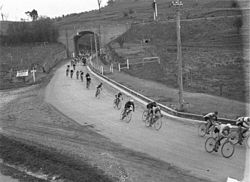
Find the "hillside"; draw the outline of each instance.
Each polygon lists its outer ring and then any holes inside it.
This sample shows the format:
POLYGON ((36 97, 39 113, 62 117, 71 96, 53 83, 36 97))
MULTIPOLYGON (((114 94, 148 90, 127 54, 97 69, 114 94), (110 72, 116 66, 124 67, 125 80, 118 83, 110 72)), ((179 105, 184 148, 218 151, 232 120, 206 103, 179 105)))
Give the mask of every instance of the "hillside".
MULTIPOLYGON (((65 15, 64 17, 58 18, 56 24, 60 27, 66 27, 75 26, 73 27, 81 26, 81 24, 104 24, 108 22, 113 23, 139 23, 151 21, 153 20, 152 0, 116 0, 112 5, 106 6, 102 8, 100 13, 98 10, 94 10, 77 14, 73 14, 65 15)), ((193 0, 185 0, 184 5, 182 8, 182 19, 198 18, 203 17, 209 17, 240 14, 239 8, 232 8, 233 0, 225 0, 221 1, 213 0, 205 0, 201 1, 193 0)), ((175 18, 175 8, 171 7, 170 4, 171 0, 157 0, 158 6, 158 21, 164 21, 175 18)), ((240 1, 240 6, 244 7, 248 4, 247 0, 240 1)))
POLYGON ((32 84, 32 79, 31 75, 27 78, 24 84, 23 79, 19 79, 15 78, 17 70, 29 69, 29 70, 36 66, 37 70, 37 79, 39 80, 46 75, 45 73, 47 72, 60 61, 65 58, 65 53, 64 46, 60 44, 29 44, 25 45, 10 47, 0 47, 1 52, 0 57, 0 75, 1 73, 0 82, 0 89, 6 89, 10 88, 23 86, 27 84, 32 84))

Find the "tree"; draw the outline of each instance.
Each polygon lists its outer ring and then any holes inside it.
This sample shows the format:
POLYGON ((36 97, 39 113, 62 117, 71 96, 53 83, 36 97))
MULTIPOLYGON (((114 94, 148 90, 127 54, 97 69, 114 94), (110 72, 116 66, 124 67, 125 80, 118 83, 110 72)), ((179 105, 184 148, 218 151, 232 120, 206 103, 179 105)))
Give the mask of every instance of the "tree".
POLYGON ((38 13, 34 8, 31 12, 29 11, 28 11, 24 13, 31 17, 33 21, 36 21, 38 18, 38 13))
POLYGON ((101 6, 102 0, 97 0, 99 9, 99 12, 101 12, 101 8, 100 10, 101 6))
POLYGON ((108 0, 107 3, 108 6, 112 6, 114 4, 115 0, 108 0))

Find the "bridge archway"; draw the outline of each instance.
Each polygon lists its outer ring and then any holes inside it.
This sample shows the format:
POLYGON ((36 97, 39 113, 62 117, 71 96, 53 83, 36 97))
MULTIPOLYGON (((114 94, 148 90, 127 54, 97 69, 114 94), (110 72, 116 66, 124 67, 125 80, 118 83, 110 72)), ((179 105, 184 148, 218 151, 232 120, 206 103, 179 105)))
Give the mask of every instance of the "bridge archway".
POLYGON ((99 37, 95 32, 91 31, 80 31, 82 32, 78 32, 77 35, 75 35, 73 39, 74 41, 74 48, 75 56, 78 56, 81 50, 86 49, 90 51, 91 52, 96 52, 95 49, 99 50, 100 46, 100 41, 99 37), (95 39, 96 36, 96 41, 95 39))

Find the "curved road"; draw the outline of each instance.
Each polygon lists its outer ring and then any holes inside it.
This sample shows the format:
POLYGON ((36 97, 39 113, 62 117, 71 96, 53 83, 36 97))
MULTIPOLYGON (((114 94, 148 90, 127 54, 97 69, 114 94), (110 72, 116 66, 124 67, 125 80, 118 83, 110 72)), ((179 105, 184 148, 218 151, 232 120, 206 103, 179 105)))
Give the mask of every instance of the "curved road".
MULTIPOLYGON (((99 80, 92 77, 91 87, 88 91, 85 87, 85 81, 76 80, 75 75, 73 79, 65 76, 66 65, 57 70, 46 90, 46 101, 54 106, 59 110, 82 125, 93 125, 97 132, 109 138, 113 141, 127 147, 137 151, 146 153, 154 157, 172 164, 188 171, 195 176, 217 182, 226 180, 228 176, 238 179, 242 179, 244 170, 245 150, 244 146, 237 146, 234 155, 229 159, 223 158, 220 152, 210 154, 205 151, 204 147, 205 139, 197 136, 197 128, 193 125, 166 118, 163 119, 163 125, 159 132, 150 128, 146 128, 144 124, 141 120, 141 115, 144 108, 141 104, 136 102, 136 110, 133 114, 132 121, 128 124, 119 120, 120 115, 120 111, 114 110, 112 106, 114 95, 117 91, 104 83, 104 88, 100 99, 94 98, 95 88, 99 80)), ((86 69, 78 65, 77 70, 83 70, 86 74, 86 69)))

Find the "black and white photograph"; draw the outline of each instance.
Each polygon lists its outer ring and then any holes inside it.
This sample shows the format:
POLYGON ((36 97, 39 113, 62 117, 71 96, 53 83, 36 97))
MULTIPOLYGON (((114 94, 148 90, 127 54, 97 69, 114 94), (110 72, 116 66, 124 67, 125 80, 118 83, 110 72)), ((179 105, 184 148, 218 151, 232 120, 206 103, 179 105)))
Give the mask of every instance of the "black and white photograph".
POLYGON ((59 0, 0 0, 0 182, 250 182, 250 0, 59 0))

